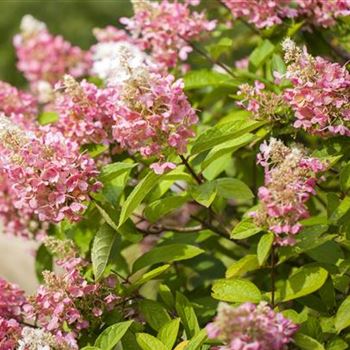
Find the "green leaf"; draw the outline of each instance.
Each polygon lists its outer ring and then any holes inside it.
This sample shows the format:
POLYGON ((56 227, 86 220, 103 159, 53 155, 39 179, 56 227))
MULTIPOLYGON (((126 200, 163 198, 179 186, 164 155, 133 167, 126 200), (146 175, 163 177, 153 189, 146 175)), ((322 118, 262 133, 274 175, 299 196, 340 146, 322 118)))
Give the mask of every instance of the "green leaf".
POLYGON ((164 284, 160 284, 159 286, 159 290, 158 292, 162 300, 167 306, 168 308, 173 309, 175 304, 174 296, 173 295, 170 288, 166 285, 164 284))
POLYGON ((170 244, 154 248, 150 251, 146 253, 139 258, 134 262, 133 269, 133 273, 145 267, 150 266, 154 264, 161 263, 166 263, 190 259, 204 252, 203 250, 195 246, 183 244, 170 244))
POLYGON ((348 296, 341 304, 336 314, 335 323, 335 327, 339 334, 342 330, 350 326, 350 296, 348 296))
POLYGON ((350 209, 350 197, 348 196, 346 196, 341 202, 331 215, 329 219, 329 223, 332 224, 337 224, 337 223, 350 209))
POLYGON ((81 349, 82 350, 102 350, 100 348, 93 346, 87 346, 81 349))
POLYGON ((123 337, 133 322, 134 321, 127 321, 125 322, 117 323, 107 328, 100 334, 96 340, 95 345, 96 346, 104 350, 112 350, 118 343, 123 337))
POLYGON ((170 268, 170 266, 169 264, 165 264, 165 265, 158 267, 142 275, 142 277, 134 282, 132 284, 128 289, 128 291, 131 291, 148 282, 149 281, 154 279, 162 274, 170 268))
POLYGON ((180 323, 180 319, 179 318, 171 320, 163 325, 160 329, 157 336, 165 345, 169 350, 171 350, 174 346, 178 335, 180 323))
POLYGON ((132 213, 139 205, 146 196, 152 189, 160 179, 160 176, 156 175, 152 170, 141 180, 131 193, 123 204, 119 220, 119 227, 127 220, 132 213))
POLYGON ((240 277, 247 273, 247 272, 255 270, 259 268, 259 263, 256 255, 247 255, 235 262, 227 269, 226 274, 226 278, 229 278, 240 277))
POLYGON ((101 226, 94 239, 92 247, 91 255, 93 271, 96 282, 102 277, 108 262, 110 255, 112 247, 117 236, 117 233, 106 223, 101 226))
POLYGON ((138 344, 136 340, 135 330, 133 330, 129 329, 124 336, 121 342, 122 344, 122 350, 142 350, 138 344))
POLYGON ((227 199, 246 200, 253 199, 254 195, 248 186, 243 182, 237 179, 231 178, 220 178, 215 181, 217 186, 217 191, 220 196, 227 199))
POLYGON ((201 348, 201 347, 207 339, 208 338, 207 331, 204 329, 203 329, 189 341, 190 342, 186 345, 185 350, 200 350, 201 348))
POLYGON ((114 163, 108 164, 102 167, 100 175, 100 180, 104 182, 110 181, 115 178, 119 177, 119 176, 128 172, 138 164, 136 163, 115 162, 117 163, 114 163))
POLYGON ((137 334, 136 335, 136 339, 138 344, 142 349, 143 350, 168 350, 166 346, 158 339, 151 335, 144 333, 139 333, 137 334))
POLYGON ((230 140, 219 145, 210 150, 208 154, 204 160, 201 164, 201 166, 202 170, 206 169, 209 165, 211 165, 214 161, 227 154, 231 154, 249 143, 256 138, 256 136, 250 133, 248 133, 241 136, 242 137, 235 138, 232 140, 230 140))
POLYGON ((274 234, 270 232, 269 232, 264 235, 263 235, 259 241, 257 249, 257 256, 259 263, 260 267, 264 264, 270 253, 274 239, 274 234))
POLYGON ((189 300, 182 294, 178 292, 176 292, 176 311, 182 322, 184 326, 187 337, 190 338, 194 336, 198 333, 199 333, 200 329, 196 315, 193 307, 189 300))
POLYGON ((348 343, 343 340, 343 339, 339 337, 335 337, 327 343, 327 345, 326 349, 329 350, 345 350, 349 348, 348 343))
POLYGON ((59 116, 58 113, 54 112, 44 112, 39 115, 38 120, 39 124, 44 126, 45 125, 53 123, 59 120, 59 116))
POLYGON ((302 21, 298 22, 293 22, 292 24, 288 29, 286 37, 291 37, 295 35, 301 28, 303 28, 305 21, 302 21))
POLYGON ((199 135, 195 141, 191 150, 192 155, 209 150, 218 145, 231 140, 234 138, 237 138, 258 128, 266 123, 265 121, 243 120, 238 120, 218 125, 208 129, 203 133, 199 135))
POLYGON ((299 332, 295 335, 294 340, 296 344, 297 345, 303 350, 325 350, 325 349, 322 344, 321 344, 316 340, 307 335, 304 334, 299 332))
POLYGON ((275 49, 275 47, 268 39, 264 39, 259 46, 257 46, 250 56, 249 59, 250 64, 256 69, 260 67, 273 53, 275 49))
POLYGON ((189 197, 186 194, 181 196, 172 196, 157 200, 148 205, 144 211, 145 216, 150 222, 155 223, 159 218, 163 217, 174 210, 177 209, 187 202, 189 197))
POLYGON ((247 280, 239 279, 230 280, 226 279, 222 279, 224 280, 219 280, 214 283, 212 289, 212 297, 218 300, 230 302, 259 302, 262 297, 260 292, 258 288, 251 282, 247 280))
POLYGON ((273 54, 272 59, 272 72, 276 71, 281 74, 285 74, 286 72, 286 65, 283 59, 280 55, 276 54, 273 54))
POLYGON ((216 184, 215 182, 206 182, 204 184, 192 187, 190 192, 194 200, 200 204, 206 207, 208 207, 211 205, 215 198, 217 193, 216 184))
POLYGON ((289 277, 284 287, 280 293, 282 301, 287 301, 299 298, 312 293, 316 291, 321 288, 327 279, 328 273, 325 269, 317 266, 304 266, 299 268, 296 272, 289 277))
POLYGON ((43 280, 42 272, 47 270, 52 271, 53 264, 53 260, 52 256, 43 243, 38 249, 36 253, 35 264, 35 269, 36 275, 39 281, 42 282, 43 280))
POLYGON ((118 226, 115 219, 116 218, 113 218, 107 210, 109 208, 104 208, 101 206, 96 202, 95 201, 95 205, 98 210, 103 218, 109 226, 115 230, 117 233, 119 230, 118 226))
POLYGON ((342 191, 346 192, 349 188, 350 190, 350 163, 347 163, 342 169, 340 173, 340 183, 342 191))
POLYGON ((251 219, 245 219, 238 223, 233 229, 231 234, 231 238, 234 239, 238 240, 247 238, 256 234, 262 231, 262 228, 259 227, 254 224, 251 219))
POLYGON ((161 304, 155 301, 146 299, 141 301, 140 301, 138 305, 141 313, 144 317, 146 321, 154 330, 159 331, 160 329, 163 325, 171 320, 170 316, 161 304))
POLYGON ((216 87, 220 86, 235 87, 239 85, 239 83, 234 81, 229 75, 220 73, 212 70, 201 69, 203 70, 192 70, 184 76, 185 90, 191 90, 195 89, 206 88, 209 86, 216 87))
POLYGON ((88 144, 81 146, 82 152, 82 153, 87 152, 93 158, 95 158, 103 153, 108 150, 108 146, 104 145, 92 144, 88 144))

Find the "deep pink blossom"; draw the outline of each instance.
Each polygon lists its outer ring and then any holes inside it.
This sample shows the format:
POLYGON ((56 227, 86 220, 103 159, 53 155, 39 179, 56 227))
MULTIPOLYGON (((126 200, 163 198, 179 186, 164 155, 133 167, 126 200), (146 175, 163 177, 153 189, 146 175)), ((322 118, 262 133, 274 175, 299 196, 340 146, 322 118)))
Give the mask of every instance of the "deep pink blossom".
POLYGON ((18 59, 17 67, 31 84, 33 89, 37 91, 37 84, 42 81, 48 82, 53 86, 65 74, 69 74, 75 77, 83 76, 88 71, 90 63, 90 56, 78 47, 72 45, 61 36, 53 36, 47 29, 45 24, 36 20, 32 16, 28 15, 23 17, 21 25, 21 33, 16 35, 14 39, 14 44, 18 59))
POLYGON ((172 2, 163 0, 159 3, 145 0, 143 1, 133 1, 135 13, 132 18, 122 18, 121 21, 130 33, 132 37, 142 43, 144 48, 150 51, 151 56, 157 61, 164 64, 169 67, 174 67, 179 59, 186 60, 192 49, 188 42, 192 40, 198 40, 203 37, 203 33, 214 30, 217 22, 207 20, 204 13, 191 12, 190 5, 195 2, 186 0, 183 4, 177 1, 172 2))
POLYGON ((52 132, 49 128, 37 133, 25 132, 10 122, 8 118, 0 116, 0 144, 3 150, 0 159, 7 177, 12 184, 11 191, 15 198, 13 204, 17 209, 30 208, 37 215, 40 221, 59 222, 65 218, 75 221, 80 219, 85 207, 84 202, 89 199, 89 192, 97 190, 101 185, 96 181, 97 172, 94 161, 88 156, 80 154, 78 145, 66 138, 60 132, 52 132))
POLYGON ((22 310, 27 301, 23 291, 19 289, 17 285, 10 283, 0 277, 0 317, 8 319, 15 319, 19 320, 22 315, 22 310))
POLYGON ((317 26, 321 26, 325 28, 335 25, 337 17, 350 16, 350 0, 296 0, 299 15, 306 17, 312 23, 317 26))
POLYGON ((17 349, 17 343, 21 335, 21 327, 19 323, 14 319, 6 319, 2 317, 0 317, 0 350, 13 350, 17 349))
POLYGON ((59 114, 59 120, 52 127, 61 132, 66 137, 76 142, 81 145, 90 143, 101 144, 110 144, 112 136, 112 128, 118 109, 117 104, 119 97, 118 90, 110 88, 100 89, 84 80, 80 83, 76 82, 71 76, 65 76, 63 82, 58 86, 60 93, 55 102, 55 108, 59 114))
POLYGON ((32 128, 33 123, 36 119, 38 114, 38 109, 37 102, 34 96, 27 92, 19 90, 6 82, 0 81, 0 111, 6 115, 11 118, 12 121, 18 124, 27 129, 32 128))
POLYGON ((289 38, 283 44, 285 52, 285 59, 288 64, 288 70, 286 76, 291 82, 293 87, 285 91, 284 95, 286 100, 292 107, 295 113, 296 120, 294 124, 295 128, 301 128, 311 133, 325 136, 330 135, 343 135, 350 136, 350 75, 346 68, 336 63, 332 63, 320 57, 314 57, 307 53, 306 49, 302 50, 295 45, 289 38))
POLYGON ((159 156, 161 162, 152 166, 157 173, 162 173, 166 168, 170 169, 174 167, 172 164, 164 162, 167 154, 174 152, 178 154, 184 154, 186 150, 188 139, 194 136, 194 132, 192 126, 197 123, 198 118, 194 110, 189 103, 186 96, 183 91, 183 82, 180 80, 175 80, 172 75, 164 75, 145 70, 136 73, 134 77, 124 84, 121 93, 121 108, 113 128, 113 135, 115 139, 119 143, 121 147, 132 152, 140 152, 143 157, 159 156))
POLYGON ((245 303, 238 307, 233 307, 225 303, 220 303, 217 316, 212 323, 208 324, 206 328, 209 338, 217 338, 223 341, 226 345, 217 347, 218 350, 282 350, 286 349, 286 345, 292 342, 292 337, 298 329, 296 325, 279 313, 274 312, 266 303, 262 302, 258 305, 249 303, 245 303))
POLYGON ((291 7, 292 0, 221 0, 231 12, 234 18, 239 19, 243 19, 259 28, 263 28, 270 27, 274 25, 282 23, 283 19, 288 18, 295 17, 297 14, 296 10, 291 7))
POLYGON ((44 272, 44 277, 45 283, 39 287, 35 296, 31 298, 31 307, 28 312, 31 318, 35 318, 40 327, 56 336, 57 339, 63 341, 68 344, 70 349, 78 349, 77 343, 77 339, 81 331, 87 328, 101 324, 100 317, 105 310, 111 310, 119 298, 114 295, 106 284, 88 282, 83 275, 83 268, 87 265, 83 259, 75 257, 66 257, 66 260, 59 260, 58 264, 65 272, 60 275, 49 272, 44 272), (70 331, 68 331, 66 325, 68 325, 70 331))
POLYGON ((264 167, 265 173, 265 184, 259 188, 258 194, 260 202, 260 205, 256 211, 252 213, 255 223, 271 231, 275 234, 275 244, 280 245, 295 245, 295 235, 300 232, 302 226, 299 221, 308 217, 309 213, 306 203, 310 196, 315 194, 315 188, 317 180, 317 174, 325 170, 326 165, 318 159, 310 157, 303 148, 296 146, 290 148, 284 145, 281 141, 271 138, 269 143, 265 142, 260 146, 260 152, 257 159, 259 164, 264 167))

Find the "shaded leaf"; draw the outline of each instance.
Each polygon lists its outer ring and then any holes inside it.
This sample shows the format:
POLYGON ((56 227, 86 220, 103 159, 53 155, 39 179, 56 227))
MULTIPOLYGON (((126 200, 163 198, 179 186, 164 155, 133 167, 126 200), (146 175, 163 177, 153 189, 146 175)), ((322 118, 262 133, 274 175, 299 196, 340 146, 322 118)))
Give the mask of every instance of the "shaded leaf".
POLYGON ((160 176, 156 175, 152 170, 143 178, 133 190, 128 197, 124 203, 122 207, 118 226, 120 227, 129 217, 132 213, 139 205, 146 196, 152 189, 160 179, 160 176))
POLYGON ((180 317, 185 329, 187 337, 190 338, 197 334, 200 330, 197 318, 193 307, 189 300, 182 294, 178 292, 176 294, 176 311, 179 317, 180 317))
POLYGON ((110 255, 112 247, 117 236, 117 233, 106 223, 101 226, 94 239, 92 247, 91 255, 93 271, 95 278, 95 280, 99 280, 102 276, 107 265, 110 255))
POLYGON ((166 263, 190 259, 204 252, 203 250, 195 246, 183 244, 171 244, 154 248, 150 251, 146 253, 139 258, 134 262, 133 269, 133 273, 145 267, 150 266, 157 263, 166 263))

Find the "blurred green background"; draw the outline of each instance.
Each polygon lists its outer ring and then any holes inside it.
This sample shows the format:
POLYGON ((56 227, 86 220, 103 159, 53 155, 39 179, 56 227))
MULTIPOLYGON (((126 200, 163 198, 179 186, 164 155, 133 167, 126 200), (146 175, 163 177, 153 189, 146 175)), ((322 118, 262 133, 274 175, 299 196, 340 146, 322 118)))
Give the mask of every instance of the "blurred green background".
POLYGON ((0 80, 8 81, 12 84, 17 86, 25 84, 25 80, 15 67, 16 63, 15 53, 12 43, 13 36, 18 32, 21 19, 25 14, 30 14, 40 20, 45 22, 52 33, 59 34, 74 44, 86 49, 95 41, 91 31, 95 27, 103 27, 107 25, 118 25, 118 18, 124 16, 128 16, 132 14, 131 2, 128 0, 39 0, 35 1, 31 0, 0 0, 0 80))

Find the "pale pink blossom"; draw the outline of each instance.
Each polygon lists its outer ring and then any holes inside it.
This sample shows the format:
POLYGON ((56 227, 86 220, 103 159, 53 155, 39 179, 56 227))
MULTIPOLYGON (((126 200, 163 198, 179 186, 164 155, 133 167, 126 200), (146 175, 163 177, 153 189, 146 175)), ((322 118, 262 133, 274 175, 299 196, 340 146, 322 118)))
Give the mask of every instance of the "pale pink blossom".
POLYGON ((0 160, 7 177, 12 184, 11 191, 13 195, 13 204, 16 209, 30 208, 40 221, 45 221, 57 223, 67 218, 73 221, 79 220, 86 206, 84 202, 90 199, 89 193, 99 189, 101 184, 95 180, 98 173, 94 161, 89 156, 80 154, 79 145, 67 139, 60 132, 54 132, 47 128, 36 133, 24 131, 11 123, 8 118, 0 116, 0 146, 2 150, 0 160))
POLYGON ((3 113, 10 118, 15 123, 23 127, 28 129, 32 128, 38 114, 38 104, 36 98, 31 94, 27 92, 18 89, 5 82, 0 81, 0 112, 3 113))
POLYGON ((218 350, 284 350, 288 344, 293 341, 293 336, 299 328, 296 324, 285 318, 281 313, 277 313, 262 301, 259 305, 249 303, 245 303, 237 307, 233 307, 225 303, 220 303, 218 309, 218 313, 213 322, 207 325, 206 329, 210 339, 216 338, 222 340, 226 345, 215 348, 218 350))
POLYGON ((92 143, 99 144, 109 144, 112 140, 112 130, 118 110, 118 104, 119 94, 116 89, 108 88, 98 88, 94 85, 84 80, 79 83, 72 77, 66 75, 61 83, 57 85, 58 92, 55 104, 55 109, 59 115, 59 120, 51 127, 64 135, 71 140, 76 141, 79 145, 92 143))
POLYGON ((296 0, 299 15, 306 17, 308 21, 312 23, 317 26, 320 26, 326 28, 335 25, 338 17, 350 16, 350 0, 296 0))
POLYGON ((295 128, 301 128, 311 133, 323 136, 336 135, 341 135, 350 136, 350 121, 349 117, 350 105, 350 75, 345 66, 330 62, 320 57, 314 57, 307 53, 306 49, 302 50, 295 45, 290 39, 286 39, 283 44, 285 55, 285 59, 288 66, 286 77, 292 82, 293 87, 285 90, 284 95, 285 99, 291 106, 295 113, 296 120, 294 124, 295 128))
POLYGON ((281 24, 285 18, 292 18, 297 15, 297 11, 291 7, 292 0, 221 0, 230 11, 235 19, 242 19, 254 25, 258 28, 262 28, 271 27, 271 26, 281 24))
POLYGON ((133 1, 135 14, 130 18, 122 18, 121 21, 134 39, 136 39, 146 50, 150 51, 151 56, 157 61, 168 67, 174 67, 177 63, 178 59, 182 60, 186 60, 188 55, 192 50, 189 41, 203 39, 203 33, 214 30, 217 22, 207 20, 205 14, 189 10, 191 5, 196 5, 199 3, 186 0, 183 4, 177 1, 172 2, 165 0, 160 2, 143 0, 139 1, 133 1))
POLYGON ((300 231, 302 227, 300 220, 307 218, 309 213, 306 203, 311 196, 316 194, 315 188, 317 181, 317 175, 326 169, 326 164, 315 158, 308 156, 306 151, 300 146, 287 147, 281 141, 271 138, 269 143, 265 142, 260 146, 260 152, 257 158, 260 165, 264 167, 265 173, 265 184, 259 188, 258 195, 260 202, 258 209, 251 214, 256 224, 269 230, 275 234, 275 245, 294 245, 296 242, 295 237, 300 231))
POLYGON ((17 67, 31 84, 33 90, 36 91, 38 81, 44 81, 48 82, 53 86, 65 74, 69 74, 75 77, 83 76, 88 71, 90 64, 90 55, 79 48, 80 47, 73 46, 61 36, 53 36, 47 29, 45 24, 35 19, 29 15, 23 17, 21 24, 21 33, 14 36, 14 44, 18 60, 17 67))

